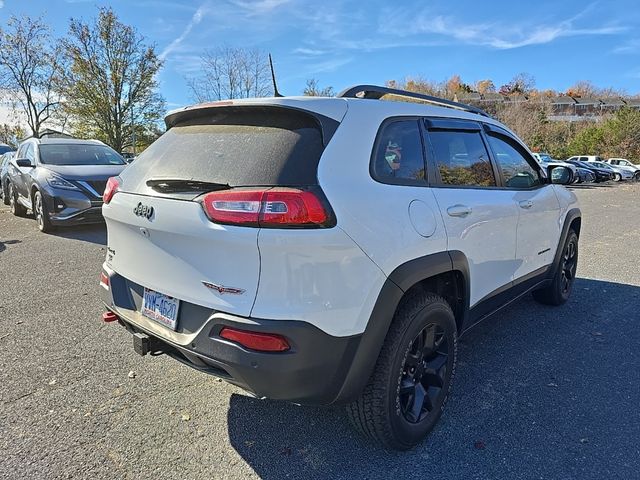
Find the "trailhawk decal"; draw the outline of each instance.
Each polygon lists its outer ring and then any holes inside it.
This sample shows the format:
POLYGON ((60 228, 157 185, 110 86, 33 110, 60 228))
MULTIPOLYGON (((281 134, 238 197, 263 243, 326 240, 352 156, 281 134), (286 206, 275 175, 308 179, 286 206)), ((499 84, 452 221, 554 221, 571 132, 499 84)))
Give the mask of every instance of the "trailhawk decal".
POLYGON ((221 285, 214 284, 206 281, 201 281, 206 287, 219 293, 220 294, 224 294, 226 293, 239 295, 245 293, 244 289, 232 287, 228 287, 221 285))

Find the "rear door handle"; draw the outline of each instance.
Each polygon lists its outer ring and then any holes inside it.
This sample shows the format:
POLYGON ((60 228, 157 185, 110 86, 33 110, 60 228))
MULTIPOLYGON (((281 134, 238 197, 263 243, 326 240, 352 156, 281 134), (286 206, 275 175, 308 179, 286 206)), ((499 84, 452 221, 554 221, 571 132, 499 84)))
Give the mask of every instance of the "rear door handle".
POLYGON ((519 202, 519 206, 524 209, 529 209, 533 206, 533 202, 529 200, 524 200, 519 202))
POLYGON ((472 208, 465 205, 457 204, 447 208, 447 212, 449 216, 456 217, 465 217, 472 213, 472 208))

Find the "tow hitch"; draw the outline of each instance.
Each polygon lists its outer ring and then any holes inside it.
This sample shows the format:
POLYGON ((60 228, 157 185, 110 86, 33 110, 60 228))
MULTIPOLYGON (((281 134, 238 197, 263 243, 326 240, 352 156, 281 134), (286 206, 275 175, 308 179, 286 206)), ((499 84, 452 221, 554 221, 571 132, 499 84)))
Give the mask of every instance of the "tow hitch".
POLYGON ((158 340, 143 333, 138 332, 133 334, 133 343, 134 351, 140 355, 144 356, 149 353, 163 353, 164 350, 162 342, 158 341, 158 340))

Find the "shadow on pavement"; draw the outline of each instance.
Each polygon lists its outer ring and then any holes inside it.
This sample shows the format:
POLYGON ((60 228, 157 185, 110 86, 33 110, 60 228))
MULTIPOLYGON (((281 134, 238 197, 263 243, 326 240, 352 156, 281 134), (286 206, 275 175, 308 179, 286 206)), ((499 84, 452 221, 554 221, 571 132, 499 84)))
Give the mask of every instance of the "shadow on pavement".
POLYGON ((107 234, 106 225, 102 224, 94 224, 90 225, 84 225, 72 227, 61 227, 55 230, 52 234, 56 236, 88 242, 101 245, 106 245, 107 241, 107 234))
POLYGON ((5 249, 6 251, 6 245, 9 245, 21 243, 21 241, 19 240, 8 240, 4 241, 0 240, 0 253, 2 253, 5 249))
POLYGON ((616 186, 616 183, 612 183, 606 182, 604 183, 595 183, 581 184, 577 184, 567 185, 567 188, 572 189, 578 189, 582 190, 583 189, 606 188, 612 188, 616 186))
POLYGON ((528 296, 477 326, 461 339, 454 391, 443 417, 425 442, 410 452, 387 452, 368 443, 352 430, 341 407, 312 408, 236 395, 232 396, 228 413, 230 443, 261 479, 298 478, 428 478, 437 475, 441 478, 631 478, 636 476, 640 462, 638 458, 640 384, 638 373, 640 366, 640 287, 588 279, 577 279, 571 300, 561 308, 539 305, 528 296))

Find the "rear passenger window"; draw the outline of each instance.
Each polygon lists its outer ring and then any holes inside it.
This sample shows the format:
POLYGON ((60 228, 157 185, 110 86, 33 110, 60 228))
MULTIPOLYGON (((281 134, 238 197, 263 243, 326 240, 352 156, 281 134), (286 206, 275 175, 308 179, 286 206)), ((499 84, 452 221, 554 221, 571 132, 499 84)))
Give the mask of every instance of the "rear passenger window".
POLYGON ((373 158, 372 172, 375 179, 384 183, 403 184, 423 184, 425 177, 425 167, 422 141, 418 120, 398 120, 386 124, 379 135, 373 158))
POLYGON ((429 135, 432 144, 442 183, 448 185, 475 186, 496 186, 496 181, 486 148, 479 132, 475 131, 430 130, 429 135))
POLYGON ((531 166, 523 155, 516 147, 498 136, 490 135, 488 137, 490 145, 495 155, 499 167, 502 173, 505 187, 518 189, 523 188, 531 188, 539 185, 542 183, 538 172, 531 166))

